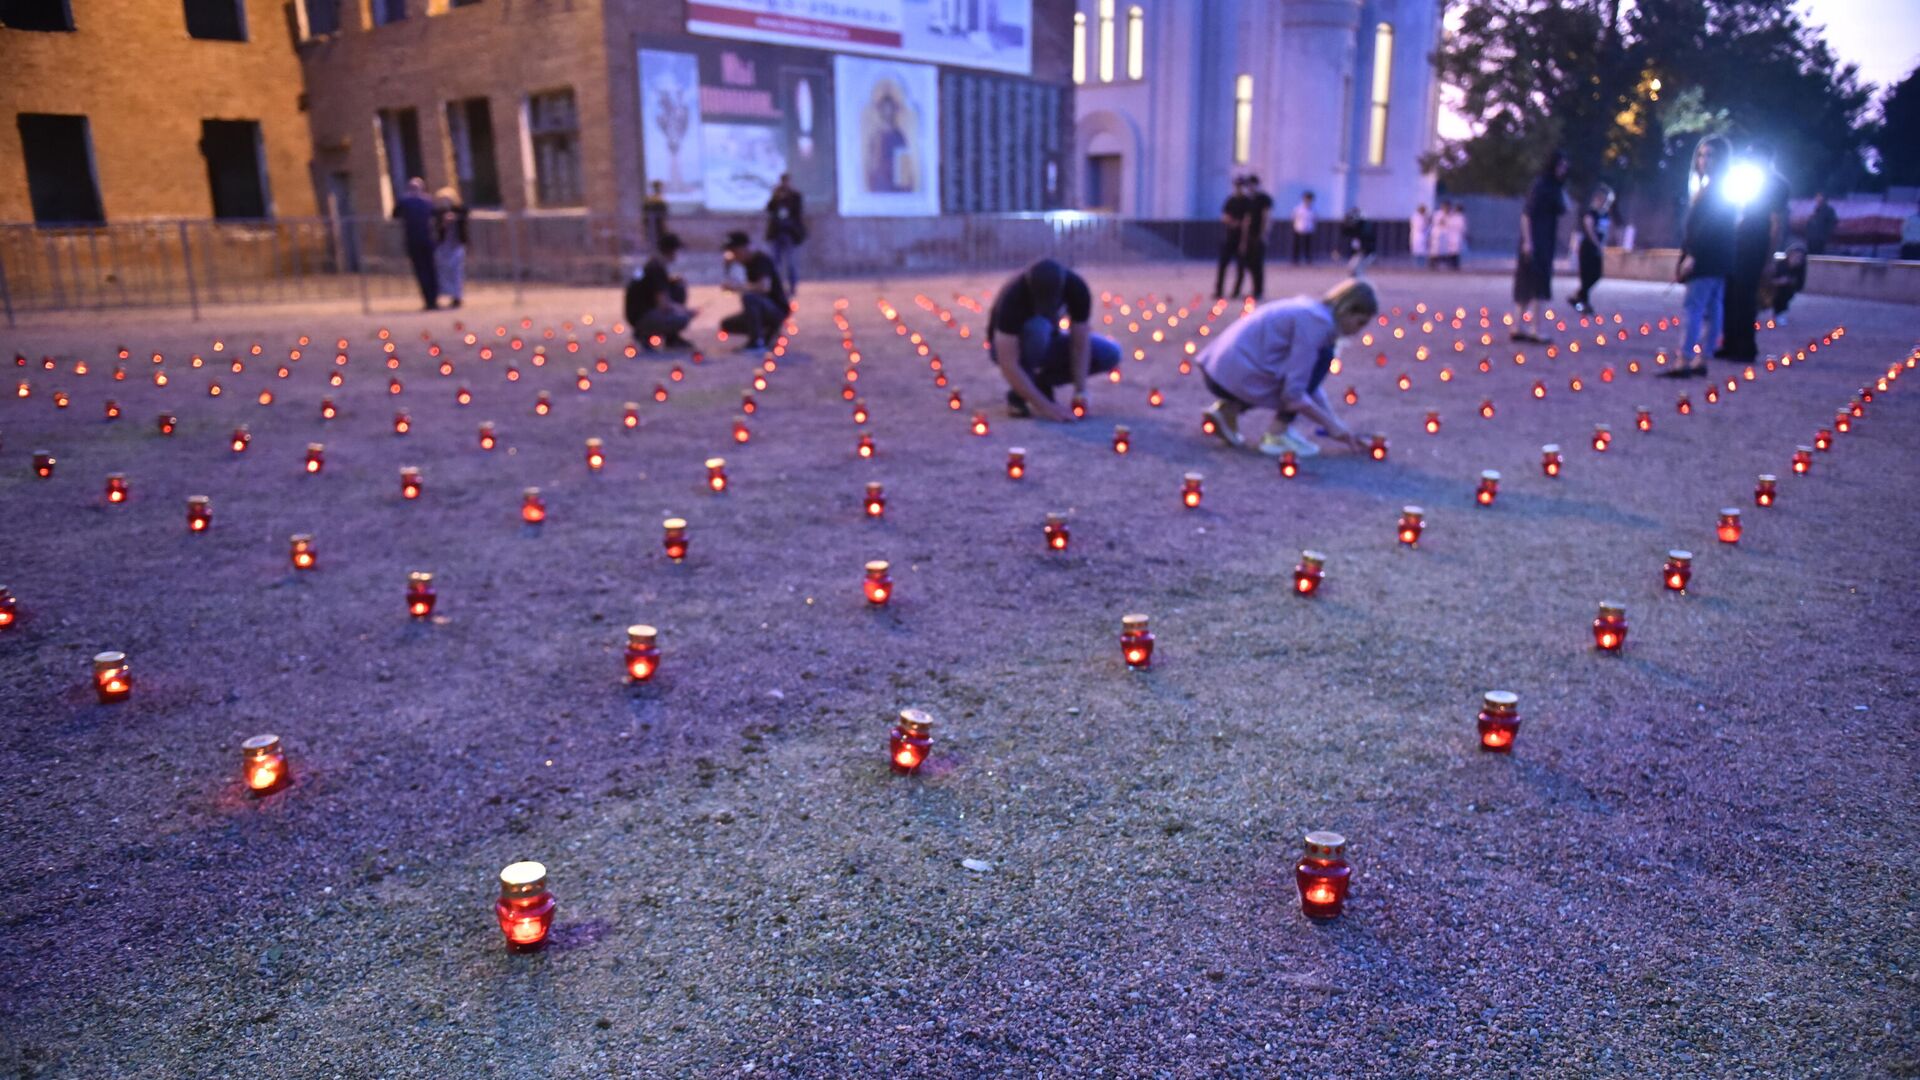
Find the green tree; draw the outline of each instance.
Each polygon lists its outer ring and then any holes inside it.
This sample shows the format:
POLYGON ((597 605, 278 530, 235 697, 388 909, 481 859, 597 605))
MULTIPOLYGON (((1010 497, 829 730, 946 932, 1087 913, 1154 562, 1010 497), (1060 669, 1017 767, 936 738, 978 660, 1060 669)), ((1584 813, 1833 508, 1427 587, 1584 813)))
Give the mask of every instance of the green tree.
POLYGON ((1916 67, 1904 80, 1890 88, 1883 99, 1881 121, 1874 135, 1874 145, 1879 154, 1881 178, 1888 184, 1900 186, 1920 185, 1920 67, 1916 67))

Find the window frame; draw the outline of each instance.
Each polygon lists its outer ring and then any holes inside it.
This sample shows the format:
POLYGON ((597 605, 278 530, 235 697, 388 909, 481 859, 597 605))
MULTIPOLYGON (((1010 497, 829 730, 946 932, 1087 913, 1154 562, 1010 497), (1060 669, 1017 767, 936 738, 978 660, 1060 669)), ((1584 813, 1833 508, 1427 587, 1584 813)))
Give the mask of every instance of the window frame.
POLYGON ((1233 164, 1244 165, 1251 161, 1252 149, 1254 79, 1252 74, 1243 72, 1236 75, 1234 87, 1233 132, 1233 164))
POLYGON ((30 211, 37 226, 59 227, 104 226, 107 222, 103 194, 100 183, 96 149, 92 137, 90 116, 83 114, 23 112, 16 114, 15 125, 19 135, 21 150, 21 168, 27 174, 30 211), (33 169, 25 131, 22 122, 29 119, 42 117, 79 121, 86 168, 91 187, 93 217, 42 221, 38 206, 33 196, 33 169))
POLYGON ((1129 6, 1127 13, 1127 79, 1131 81, 1142 81, 1145 77, 1145 11, 1143 5, 1135 4, 1129 6))
POLYGON ((1072 53, 1072 80, 1075 85, 1084 85, 1087 80, 1087 51, 1088 47, 1087 36, 1087 17, 1085 13, 1076 11, 1074 15, 1072 53))
POLYGON ((1115 0, 1098 0, 1098 73, 1100 83, 1111 83, 1115 80, 1116 66, 1116 49, 1115 0))
POLYGON ((1394 32, 1391 23, 1382 20, 1375 25, 1371 81, 1369 97, 1366 166, 1373 168, 1385 167, 1387 137, 1392 91, 1392 59, 1394 32))
POLYGON ((498 125, 494 122, 491 95, 481 95, 445 100, 442 110, 444 120, 449 171, 462 200, 469 209, 498 209, 504 206, 504 190, 499 164, 498 125), (487 105, 487 157, 491 191, 480 188, 481 170, 474 165, 480 158, 475 149, 471 105, 477 101, 487 105), (463 155, 467 166, 462 168, 463 155))
POLYGON ((251 29, 248 19, 244 0, 181 0, 183 20, 189 38, 198 41, 221 41, 237 43, 248 43, 251 39, 251 29), (193 13, 197 5, 202 7, 214 2, 232 10, 237 36, 217 36, 195 33, 193 13))
POLYGON ((214 117, 201 119, 200 151, 207 165, 211 216, 216 221, 253 221, 272 220, 275 216, 265 148, 265 131, 263 123, 258 118, 239 118, 235 119, 214 117), (246 124, 251 126, 251 161, 259 198, 259 213, 255 215, 220 214, 218 191, 214 184, 214 161, 205 149, 209 133, 208 124, 246 124))
MULTIPOLYGON (((17 26, 10 23, 0 24, 0 28, 26 33, 68 33, 75 32, 77 28, 73 15, 71 0, 51 0, 51 2, 58 5, 58 14, 63 25, 55 26, 17 26)), ((58 114, 38 114, 42 115, 60 115, 58 114)))
POLYGON ((582 157, 581 122, 577 90, 572 85, 529 92, 522 97, 520 104, 522 145, 526 188, 526 206, 531 210, 562 213, 583 211, 586 207, 585 171, 582 157), (573 161, 573 189, 571 201, 549 201, 543 194, 544 180, 541 167, 541 140, 561 136, 570 138, 573 161), (572 125, 568 129, 536 130, 536 100, 566 94, 572 125))

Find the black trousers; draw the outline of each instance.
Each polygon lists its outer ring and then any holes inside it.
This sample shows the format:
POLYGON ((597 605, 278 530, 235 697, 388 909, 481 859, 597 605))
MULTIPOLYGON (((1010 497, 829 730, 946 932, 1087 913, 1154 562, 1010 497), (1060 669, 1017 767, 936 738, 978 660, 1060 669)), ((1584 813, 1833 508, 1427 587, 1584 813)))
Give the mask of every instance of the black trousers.
POLYGON ((426 307, 436 307, 439 292, 439 283, 433 248, 429 246, 409 245, 408 255, 426 307))
POLYGON ((1591 290, 1601 279, 1603 274, 1603 254, 1599 248, 1583 241, 1579 246, 1577 259, 1580 287, 1574 298, 1581 303, 1589 303, 1591 290))
POLYGON ((1265 243, 1249 243, 1241 257, 1240 266, 1236 272, 1234 290, 1236 296, 1240 294, 1243 276, 1251 276, 1251 296, 1258 301, 1264 295, 1265 243))
POLYGON ((1292 236, 1291 253, 1291 259, 1294 264, 1311 264, 1313 260, 1313 235, 1309 233, 1294 232, 1292 236))
MULTIPOLYGON (((1223 244, 1220 250, 1216 275, 1215 296, 1224 296, 1225 275, 1229 265, 1238 263, 1239 253, 1237 242, 1230 241, 1223 244)), ((1238 276, 1237 272, 1235 291, 1236 297, 1239 291, 1238 276)))
POLYGON ((1758 313, 1759 272, 1745 268, 1737 268, 1726 280, 1726 290, 1723 305, 1723 351, 1730 359, 1749 360, 1757 357, 1758 349, 1755 331, 1755 323, 1758 313))

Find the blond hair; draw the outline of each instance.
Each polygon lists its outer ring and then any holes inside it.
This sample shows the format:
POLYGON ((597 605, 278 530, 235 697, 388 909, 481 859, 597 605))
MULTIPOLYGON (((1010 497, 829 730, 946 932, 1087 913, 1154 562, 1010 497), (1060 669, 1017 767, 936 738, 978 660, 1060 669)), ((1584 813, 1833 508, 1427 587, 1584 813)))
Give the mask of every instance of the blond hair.
POLYGON ((1330 308, 1337 319, 1350 314, 1356 314, 1370 319, 1379 313, 1379 304, 1375 291, 1369 283, 1350 277, 1336 284, 1323 295, 1323 302, 1330 308))

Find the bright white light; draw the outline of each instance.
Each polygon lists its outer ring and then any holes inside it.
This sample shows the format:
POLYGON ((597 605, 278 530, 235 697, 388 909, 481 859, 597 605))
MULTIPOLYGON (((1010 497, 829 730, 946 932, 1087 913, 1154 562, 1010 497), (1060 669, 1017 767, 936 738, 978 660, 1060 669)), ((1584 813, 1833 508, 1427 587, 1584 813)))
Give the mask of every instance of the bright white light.
POLYGON ((1722 182, 1725 197, 1737 206, 1745 206, 1760 195, 1765 185, 1766 173, 1761 166, 1751 161, 1736 161, 1728 170, 1722 182))

